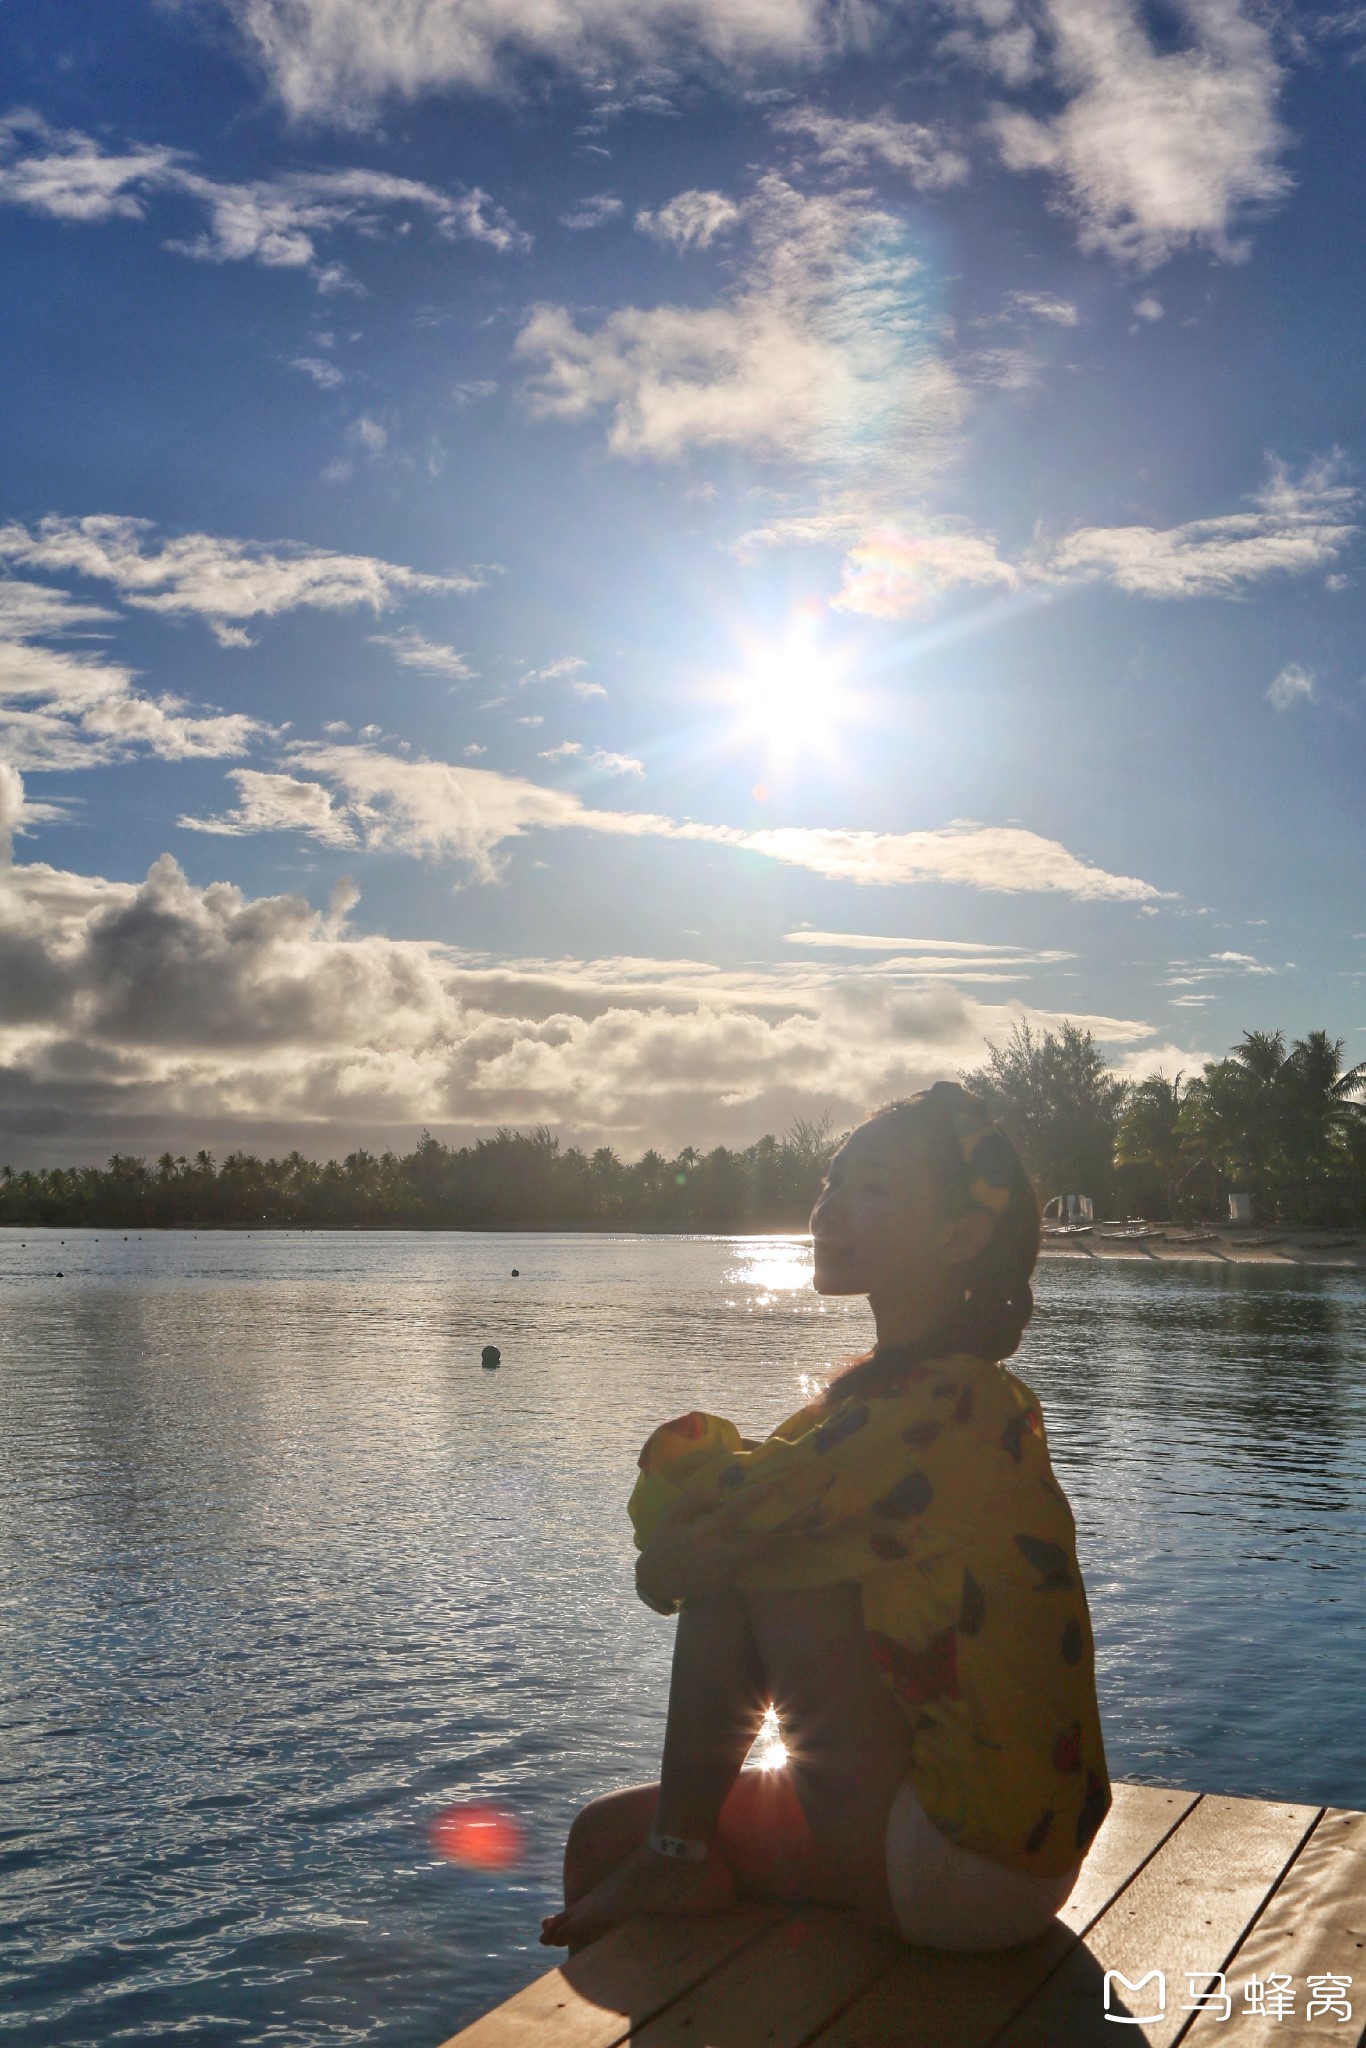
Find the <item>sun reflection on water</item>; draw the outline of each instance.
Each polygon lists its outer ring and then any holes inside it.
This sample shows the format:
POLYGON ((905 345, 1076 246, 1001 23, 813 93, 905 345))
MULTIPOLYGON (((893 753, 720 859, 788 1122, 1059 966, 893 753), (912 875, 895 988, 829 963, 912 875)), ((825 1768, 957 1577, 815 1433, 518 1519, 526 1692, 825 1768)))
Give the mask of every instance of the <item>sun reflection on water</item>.
POLYGON ((812 1250, 808 1238, 787 1240, 735 1241, 731 1249, 737 1263, 728 1268, 724 1277, 728 1283, 756 1289, 767 1295, 802 1290, 810 1287, 812 1274, 812 1250))

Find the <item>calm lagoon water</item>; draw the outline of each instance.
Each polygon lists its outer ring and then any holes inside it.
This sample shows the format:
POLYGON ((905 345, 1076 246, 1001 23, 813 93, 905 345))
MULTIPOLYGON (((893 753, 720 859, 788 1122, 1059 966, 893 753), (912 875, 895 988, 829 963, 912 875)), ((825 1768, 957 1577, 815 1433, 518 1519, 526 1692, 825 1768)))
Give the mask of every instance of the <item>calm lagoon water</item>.
MULTIPOLYGON (((0 1232, 0 2028, 29 2044, 433 2043, 547 1966, 536 1923, 557 1899, 558 1856, 571 1814, 595 1791, 655 1775, 672 1630, 634 1600, 625 1503, 640 1442, 658 1419, 698 1405, 762 1434, 871 1335, 864 1306, 816 1301, 801 1240, 323 1234, 232 1235, 0 1232), (528 1853, 514 1872, 481 1875, 436 1860, 425 1837, 435 1811, 464 1798, 496 1799, 522 1820, 528 1853), (487 1341, 502 1347, 501 1371, 479 1368, 487 1341)), ((1057 1470, 1073 1501, 1097 1634, 1107 1746, 1116 1777, 1366 1806, 1360 1707, 1366 1640, 1366 1281, 1348 1274, 1048 1263, 1019 1369, 1043 1397, 1057 1470)))

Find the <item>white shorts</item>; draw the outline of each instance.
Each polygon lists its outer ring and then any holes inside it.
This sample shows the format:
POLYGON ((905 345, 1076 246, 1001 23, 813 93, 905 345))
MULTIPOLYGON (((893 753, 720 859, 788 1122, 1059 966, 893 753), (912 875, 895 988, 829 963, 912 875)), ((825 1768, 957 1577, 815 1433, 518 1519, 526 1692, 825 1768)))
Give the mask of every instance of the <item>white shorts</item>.
POLYGON ((888 1820, 886 1859, 888 1883, 899 1931, 907 1942, 945 1950, 972 1951, 1006 1948, 1028 1941, 1044 1932, 1075 1886, 1082 1863, 1058 1878, 1044 1878, 991 1861, 954 1845, 929 1818, 907 1777, 893 1801, 888 1820))

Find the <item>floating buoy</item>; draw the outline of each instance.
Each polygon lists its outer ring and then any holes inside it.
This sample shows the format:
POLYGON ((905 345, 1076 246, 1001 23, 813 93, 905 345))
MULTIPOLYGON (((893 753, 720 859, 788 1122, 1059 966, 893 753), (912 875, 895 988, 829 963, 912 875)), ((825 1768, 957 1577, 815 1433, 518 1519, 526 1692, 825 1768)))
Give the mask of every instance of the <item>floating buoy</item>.
POLYGON ((483 1347, 481 1355, 481 1363, 485 1370, 496 1370, 501 1364, 501 1356, 498 1347, 490 1344, 483 1347))

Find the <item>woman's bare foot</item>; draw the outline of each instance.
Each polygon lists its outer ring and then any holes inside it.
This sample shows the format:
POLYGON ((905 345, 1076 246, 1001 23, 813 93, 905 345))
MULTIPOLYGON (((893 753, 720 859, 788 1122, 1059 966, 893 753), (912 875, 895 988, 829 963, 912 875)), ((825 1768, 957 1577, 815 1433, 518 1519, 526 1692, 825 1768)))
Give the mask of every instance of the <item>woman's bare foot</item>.
POLYGON ((621 1921, 636 1914, 707 1915, 723 1911, 735 1901, 735 1884, 730 1869, 714 1849, 704 1862, 675 1860, 642 1845, 573 1905, 543 1921, 540 1943, 577 1949, 621 1921))

